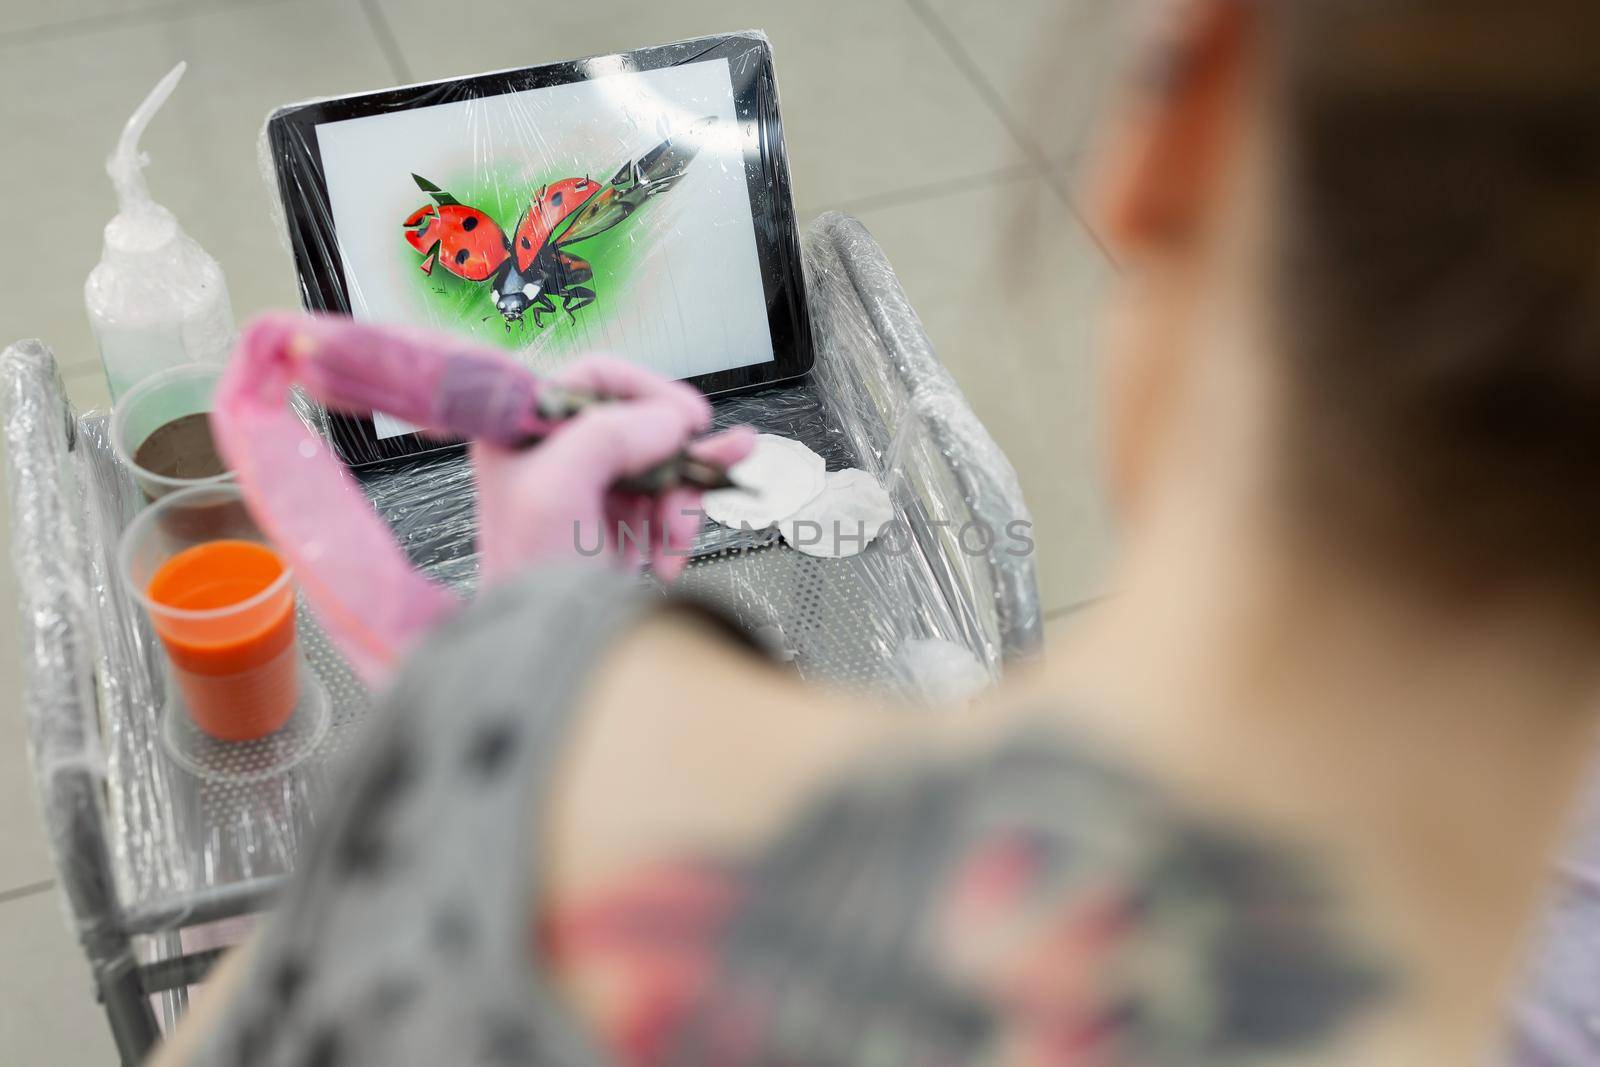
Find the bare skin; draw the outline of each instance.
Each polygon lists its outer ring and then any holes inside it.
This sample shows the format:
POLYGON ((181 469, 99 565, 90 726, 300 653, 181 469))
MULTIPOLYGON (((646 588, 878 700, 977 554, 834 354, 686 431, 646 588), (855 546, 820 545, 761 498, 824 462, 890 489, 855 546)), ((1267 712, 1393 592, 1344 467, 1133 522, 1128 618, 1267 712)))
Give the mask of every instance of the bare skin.
MULTIPOLYGON (((1286 1064, 1477 1063, 1494 1044, 1501 1003, 1538 901, 1543 875, 1593 749, 1600 684, 1600 626, 1568 606, 1515 587, 1458 598, 1402 567, 1329 544, 1284 498, 1277 459, 1284 411, 1263 301, 1275 166, 1248 6, 1211 0, 1182 6, 1163 29, 1173 77, 1128 101, 1102 148, 1097 217, 1126 273, 1107 328, 1107 460, 1126 535, 1109 598, 1077 620, 1045 665, 1010 680, 978 707, 909 714, 814 690, 734 649, 709 629, 666 615, 640 627, 615 649, 586 698, 547 820, 551 836, 540 910, 559 916, 659 857, 706 852, 738 856, 756 852, 848 766, 913 754, 968 754, 1040 718, 1098 746, 1205 813, 1302 845, 1336 875, 1340 906, 1362 938, 1382 947, 1396 980, 1392 994, 1333 1042, 1297 1047, 1274 1061, 1286 1064)), ((563 973, 573 1007, 601 1034, 617 1012, 611 980, 575 961, 563 973)), ((188 1022, 201 1030, 226 996, 226 978, 188 1022)), ((184 1030, 157 1063, 184 1063, 184 1030)))

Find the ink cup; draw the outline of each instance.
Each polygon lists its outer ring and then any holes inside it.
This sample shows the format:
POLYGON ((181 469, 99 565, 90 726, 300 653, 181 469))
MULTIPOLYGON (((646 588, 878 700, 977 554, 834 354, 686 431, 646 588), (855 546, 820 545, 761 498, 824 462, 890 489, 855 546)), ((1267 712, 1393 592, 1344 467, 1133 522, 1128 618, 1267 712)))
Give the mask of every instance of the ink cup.
POLYGON ((210 364, 183 364, 143 380, 114 404, 110 435, 115 454, 132 473, 147 501, 153 502, 181 489, 224 483, 232 478, 213 441, 209 420, 222 367, 210 364))
POLYGON ((142 511, 124 532, 118 559, 132 595, 146 611, 165 653, 168 680, 162 735, 170 754, 190 769, 208 777, 241 780, 279 772, 311 751, 328 727, 327 698, 301 660, 296 634, 295 593, 291 572, 250 517, 238 488, 223 483, 170 492, 142 511))

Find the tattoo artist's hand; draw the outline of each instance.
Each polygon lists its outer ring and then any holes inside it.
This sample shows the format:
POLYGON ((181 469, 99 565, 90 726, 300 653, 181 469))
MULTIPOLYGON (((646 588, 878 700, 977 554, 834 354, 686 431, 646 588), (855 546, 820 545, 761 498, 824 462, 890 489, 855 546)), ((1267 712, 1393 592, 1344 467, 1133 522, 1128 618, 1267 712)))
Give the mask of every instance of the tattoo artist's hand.
MULTIPOLYGON (((589 409, 563 425, 533 449, 517 451, 475 442, 472 454, 479 494, 479 531, 483 580, 486 587, 532 563, 596 558, 631 569, 642 565, 644 545, 655 573, 666 581, 679 576, 700 526, 699 491, 685 487, 653 497, 622 493, 611 488, 622 477, 638 474, 671 457, 710 427, 711 406, 695 389, 620 360, 590 356, 556 377, 560 383, 615 399, 589 409), (619 538, 619 525, 631 535, 619 538)), ((747 456, 754 444, 754 432, 740 427, 695 443, 689 450, 695 457, 727 466, 747 456)))

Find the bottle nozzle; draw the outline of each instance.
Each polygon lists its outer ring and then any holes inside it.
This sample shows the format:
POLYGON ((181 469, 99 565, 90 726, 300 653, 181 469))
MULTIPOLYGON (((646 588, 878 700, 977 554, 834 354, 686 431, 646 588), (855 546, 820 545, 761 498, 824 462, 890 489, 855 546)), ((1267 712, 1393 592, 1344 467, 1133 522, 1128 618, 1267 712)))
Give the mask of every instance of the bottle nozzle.
POLYGON ((150 120, 168 98, 186 70, 186 62, 180 62, 161 79, 129 118, 114 151, 107 161, 106 167, 116 191, 120 213, 127 214, 154 206, 143 178, 142 169, 149 159, 139 150, 139 141, 150 120))

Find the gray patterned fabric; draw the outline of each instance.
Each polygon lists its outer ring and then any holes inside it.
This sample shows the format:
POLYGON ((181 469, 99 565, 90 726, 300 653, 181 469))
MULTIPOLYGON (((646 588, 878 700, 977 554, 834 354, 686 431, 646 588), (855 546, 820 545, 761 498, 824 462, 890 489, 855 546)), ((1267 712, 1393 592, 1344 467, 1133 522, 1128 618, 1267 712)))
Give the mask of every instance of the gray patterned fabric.
POLYGON ((635 580, 589 570, 541 572, 491 594, 429 641, 397 682, 304 867, 268 924, 241 996, 195 1062, 220 1065, 598 1063, 529 964, 530 858, 539 848, 537 821, 522 817, 551 772, 580 686, 619 632, 660 599, 644 596, 635 580))

